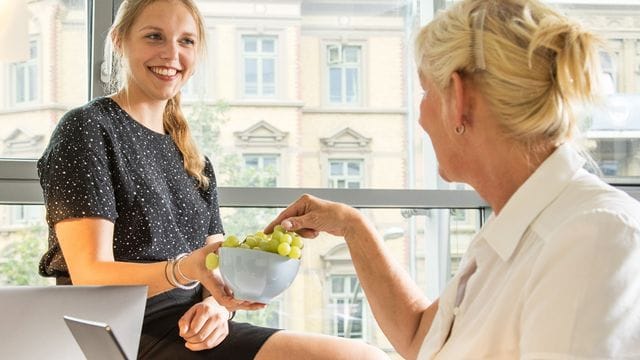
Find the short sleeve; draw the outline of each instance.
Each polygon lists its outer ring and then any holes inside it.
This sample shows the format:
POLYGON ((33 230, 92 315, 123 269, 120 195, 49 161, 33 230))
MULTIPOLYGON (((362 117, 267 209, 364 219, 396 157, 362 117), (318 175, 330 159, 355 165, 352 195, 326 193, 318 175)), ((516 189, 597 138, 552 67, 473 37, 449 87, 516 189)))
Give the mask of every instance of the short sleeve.
POLYGON ((209 188, 205 190, 204 195, 207 199, 211 213, 210 221, 208 231, 208 235, 223 234, 224 230, 220 213, 217 188, 217 183, 212 163, 206 156, 205 158, 205 174, 209 179, 209 188))
POLYGON ((548 240, 533 269, 531 278, 524 288, 525 303, 523 308, 521 345, 521 359, 554 358, 594 358, 605 359, 640 358, 640 275, 640 231, 637 225, 620 215, 605 211, 594 211, 570 220, 548 240))
POLYGON ((52 225, 62 220, 70 218, 99 217, 114 221, 117 217, 115 197, 109 165, 108 149, 111 143, 106 130, 94 119, 83 110, 75 110, 68 113, 62 118, 53 135, 48 147, 38 162, 38 172, 46 206, 48 223, 52 225))

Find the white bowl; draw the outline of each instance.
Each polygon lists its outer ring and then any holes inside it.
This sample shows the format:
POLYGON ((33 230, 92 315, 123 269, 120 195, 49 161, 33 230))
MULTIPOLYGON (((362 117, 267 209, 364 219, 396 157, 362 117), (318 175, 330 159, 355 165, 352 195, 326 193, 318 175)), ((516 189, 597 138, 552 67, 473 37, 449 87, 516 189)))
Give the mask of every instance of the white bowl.
POLYGON ((223 247, 219 249, 219 269, 225 283, 233 292, 236 299, 268 304, 271 300, 289 287, 298 273, 300 261, 265 251, 240 248, 223 247))

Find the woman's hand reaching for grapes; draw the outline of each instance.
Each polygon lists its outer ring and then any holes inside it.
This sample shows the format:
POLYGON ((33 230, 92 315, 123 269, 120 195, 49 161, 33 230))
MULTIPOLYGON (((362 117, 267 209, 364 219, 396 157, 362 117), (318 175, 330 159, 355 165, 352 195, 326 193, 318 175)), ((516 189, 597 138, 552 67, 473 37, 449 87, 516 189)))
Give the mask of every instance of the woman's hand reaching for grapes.
POLYGON ((304 194, 276 217, 264 230, 265 233, 271 233, 276 225, 280 224, 288 231, 294 231, 306 238, 315 238, 319 233, 323 231, 336 236, 346 236, 350 229, 351 225, 357 222, 361 222, 365 219, 356 209, 344 204, 325 200, 306 194, 304 194))

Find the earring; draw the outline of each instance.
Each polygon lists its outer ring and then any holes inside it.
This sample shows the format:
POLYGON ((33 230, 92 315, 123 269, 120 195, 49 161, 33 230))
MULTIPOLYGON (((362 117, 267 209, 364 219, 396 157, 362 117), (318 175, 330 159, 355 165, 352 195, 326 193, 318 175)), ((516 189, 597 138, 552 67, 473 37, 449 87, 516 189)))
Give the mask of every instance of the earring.
POLYGON ((465 131, 466 130, 464 124, 460 124, 462 125, 455 127, 455 133, 459 135, 462 135, 465 131))

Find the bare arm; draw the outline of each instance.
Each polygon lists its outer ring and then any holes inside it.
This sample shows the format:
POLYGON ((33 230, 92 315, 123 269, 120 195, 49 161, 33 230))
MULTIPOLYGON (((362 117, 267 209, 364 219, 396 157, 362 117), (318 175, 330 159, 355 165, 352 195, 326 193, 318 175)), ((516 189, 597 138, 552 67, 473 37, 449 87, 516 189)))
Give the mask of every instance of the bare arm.
POLYGON ((438 301, 430 302, 405 272, 390 256, 370 222, 355 209, 343 204, 326 201, 308 195, 304 195, 279 215, 264 231, 270 233, 276 224, 281 224, 288 230, 298 231, 304 237, 316 237, 321 230, 337 236, 343 236, 347 242, 356 271, 376 319, 381 328, 396 350, 405 358, 416 358, 421 345, 430 327, 438 307, 438 301))
POLYGON ((147 264, 123 262, 115 262, 113 254, 113 240, 114 224, 108 220, 99 218, 65 219, 54 226, 73 283, 77 285, 130 285, 139 284, 148 286, 148 297, 171 289, 172 287, 164 277, 165 262, 151 263, 147 264))
MULTIPOLYGON (((77 285, 148 285, 148 297, 173 289, 165 274, 166 261, 151 263, 137 263, 114 261, 113 246, 114 225, 111 221, 100 218, 74 218, 61 221, 54 227, 68 267, 72 282, 77 285)), ((236 300, 229 296, 220 278, 212 272, 205 269, 204 260, 206 254, 217 250, 222 235, 213 235, 206 239, 206 245, 194 251, 181 262, 180 269, 188 278, 200 281, 220 304, 232 310, 237 309, 259 309, 264 305, 236 300)))

